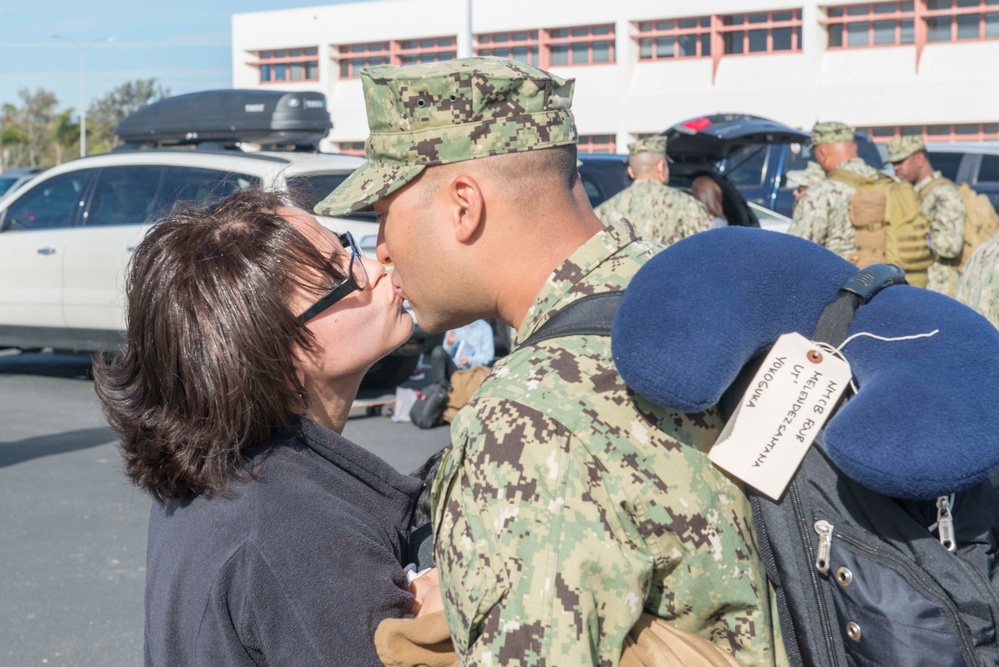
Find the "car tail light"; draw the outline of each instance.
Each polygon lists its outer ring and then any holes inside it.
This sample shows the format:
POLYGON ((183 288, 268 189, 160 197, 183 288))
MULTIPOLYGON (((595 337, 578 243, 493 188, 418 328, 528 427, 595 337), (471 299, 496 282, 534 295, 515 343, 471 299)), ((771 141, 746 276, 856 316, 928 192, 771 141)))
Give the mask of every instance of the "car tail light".
POLYGON ((682 123, 682 127, 683 127, 694 132, 698 132, 712 125, 711 121, 706 117, 702 117, 700 118, 692 119, 682 123))

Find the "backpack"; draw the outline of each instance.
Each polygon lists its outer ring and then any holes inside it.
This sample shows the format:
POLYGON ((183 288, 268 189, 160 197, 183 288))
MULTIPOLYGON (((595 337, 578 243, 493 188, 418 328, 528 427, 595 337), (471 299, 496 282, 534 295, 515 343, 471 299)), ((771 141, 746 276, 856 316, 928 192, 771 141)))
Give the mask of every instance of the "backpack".
MULTIPOLYGON (((977 193, 967 184, 956 185, 964 201, 966 210, 964 237, 964 243, 958 263, 949 273, 947 294, 953 297, 956 289, 956 283, 968 259, 979 246, 994 235, 999 229, 999 217, 987 195, 977 193)), ((928 191, 940 184, 946 183, 955 184, 947 178, 939 178, 931 181, 924 190, 928 191)))
MULTIPOLYGON (((843 474, 824 452, 821 435, 813 445, 784 495, 777 502, 749 490, 759 551, 773 589, 785 647, 790 664, 799 667, 858 667, 891 665, 949 667, 999 664, 996 624, 999 620, 999 531, 994 508, 999 507, 999 495, 988 480, 954 494, 926 501, 900 500, 874 492, 843 474)), ((881 265, 856 273, 819 319, 813 339, 837 345, 843 341, 855 310, 884 287, 903 282, 900 268, 881 265)), ((604 299, 602 313, 592 310, 556 335, 607 333, 620 292, 587 297, 604 299)), ((741 396, 738 380, 720 404, 724 415, 741 396)), ((587 309, 584 299, 555 314, 569 320, 573 308, 587 309)), ((751 380, 754 369, 747 367, 742 376, 743 384, 751 380)))
POLYGON ((445 384, 434 382, 423 388, 410 410, 410 421, 420 429, 431 429, 444 423, 442 418, 448 397, 449 386, 445 384))
POLYGON ((903 267, 909 284, 923 287, 927 285, 927 270, 934 259, 928 240, 930 229, 928 220, 922 215, 920 199, 911 185, 880 173, 868 178, 844 169, 834 169, 827 178, 847 184, 856 190, 848 205, 848 217, 855 230, 856 253, 846 258, 861 268, 885 262, 903 267))

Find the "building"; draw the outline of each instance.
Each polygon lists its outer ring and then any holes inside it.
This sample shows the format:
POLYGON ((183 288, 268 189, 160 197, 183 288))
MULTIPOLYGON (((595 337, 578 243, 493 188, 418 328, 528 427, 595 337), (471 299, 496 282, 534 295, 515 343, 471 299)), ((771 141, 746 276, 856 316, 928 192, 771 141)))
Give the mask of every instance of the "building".
POLYGON ((999 0, 921 0, 863 3, 818 2, 805 0, 621 0, 612 3, 587 0, 382 0, 317 7, 237 14, 232 19, 233 87, 316 90, 326 94, 335 126, 322 148, 362 154, 367 128, 359 72, 366 65, 429 62, 474 54, 513 57, 576 80, 575 111, 583 152, 618 152, 637 137, 656 133, 681 120, 713 112, 747 112, 806 128, 817 120, 840 119, 867 130, 881 143, 898 134, 921 132, 930 140, 999 140, 999 70, 989 65, 999 56, 999 0))

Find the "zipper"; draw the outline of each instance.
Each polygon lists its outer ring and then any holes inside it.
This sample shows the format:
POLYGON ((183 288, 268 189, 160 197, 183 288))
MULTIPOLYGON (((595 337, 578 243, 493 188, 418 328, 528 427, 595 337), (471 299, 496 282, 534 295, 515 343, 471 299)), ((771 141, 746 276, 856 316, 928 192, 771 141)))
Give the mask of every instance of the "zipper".
MULTIPOLYGON (((824 596, 824 589, 820 585, 816 571, 812 568, 808 568, 811 583, 821 626, 820 633, 826 646, 828 661, 835 667, 840 667, 841 663, 833 644, 833 637, 838 635, 838 631, 832 624, 824 596)), ((799 537, 806 553, 808 560, 814 561, 816 557, 812 549, 813 538, 809 535, 809 525, 803 509, 800 495, 796 483, 792 482, 789 488, 788 495, 799 531, 799 537)))
POLYGON ((943 547, 953 554, 956 550, 956 546, 950 496, 941 496, 936 499, 937 515, 937 528, 940 542, 943 547))
POLYGON ((815 568, 819 573, 824 575, 828 574, 830 563, 831 547, 833 532, 833 525, 824 520, 819 520, 814 523, 814 530, 819 536, 817 552, 815 562, 815 568))
POLYGON ((867 544, 860 539, 841 529, 833 529, 833 535, 874 560, 893 567, 899 571, 903 571, 909 575, 907 579, 911 582, 916 584, 918 590, 934 600, 938 603, 957 631, 958 637, 965 662, 970 665, 977 664, 973 644, 963 624, 957 616, 957 612, 949 598, 939 590, 941 587, 925 577, 914 565, 889 551, 867 544))

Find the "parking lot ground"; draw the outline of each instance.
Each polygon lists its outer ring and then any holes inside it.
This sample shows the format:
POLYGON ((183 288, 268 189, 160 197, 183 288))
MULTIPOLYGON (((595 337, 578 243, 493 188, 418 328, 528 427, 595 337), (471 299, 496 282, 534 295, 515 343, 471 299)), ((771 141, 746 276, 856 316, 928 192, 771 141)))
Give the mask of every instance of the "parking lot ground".
MULTIPOLYGON (((0 561, 3 565, 0 586, 0 665, 23 666, 29 665, 133 667, 142 663, 143 599, 146 531, 150 500, 128 483, 123 474, 114 433, 106 426, 89 377, 89 358, 78 355, 18 354, 0 350, 0 561)), ((353 410, 344 435, 374 452, 405 473, 416 469, 436 450, 448 442, 448 427, 422 431, 407 423, 395 423, 386 416, 368 416, 364 409, 353 410)))

